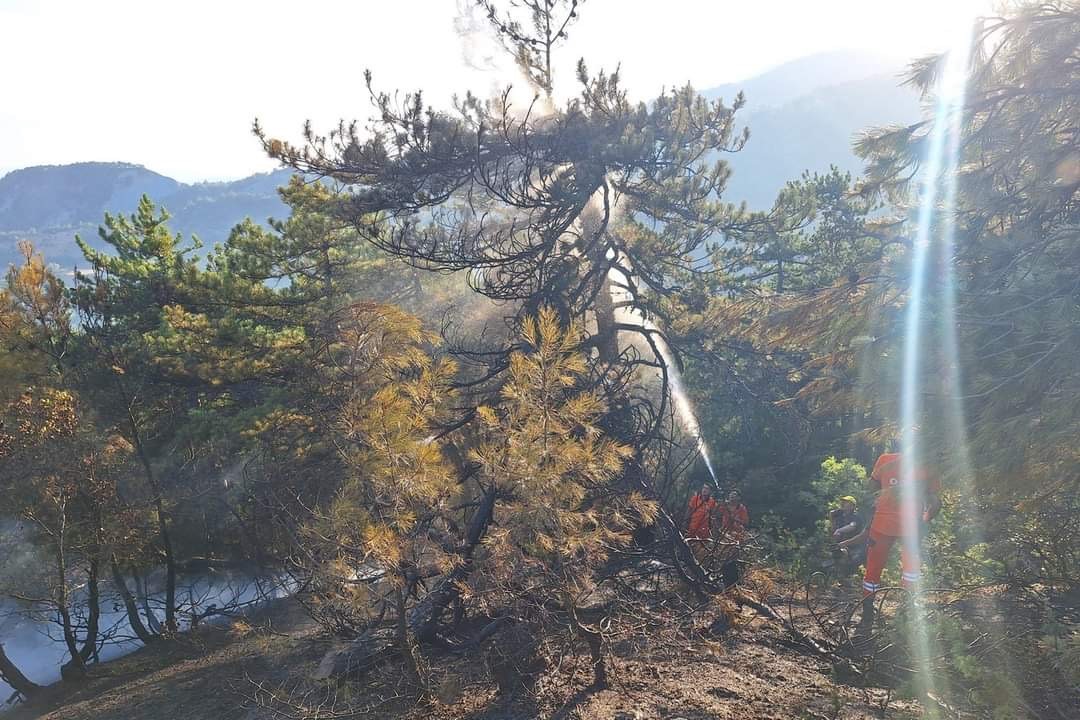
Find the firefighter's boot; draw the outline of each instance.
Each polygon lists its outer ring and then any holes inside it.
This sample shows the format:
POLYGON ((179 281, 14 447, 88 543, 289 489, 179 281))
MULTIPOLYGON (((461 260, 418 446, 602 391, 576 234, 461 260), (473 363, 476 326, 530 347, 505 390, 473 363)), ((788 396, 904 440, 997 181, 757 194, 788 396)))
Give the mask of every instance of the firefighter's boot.
POLYGON ((867 638, 872 634, 875 616, 875 595, 867 595, 862 602, 861 616, 856 628, 855 637, 867 638))

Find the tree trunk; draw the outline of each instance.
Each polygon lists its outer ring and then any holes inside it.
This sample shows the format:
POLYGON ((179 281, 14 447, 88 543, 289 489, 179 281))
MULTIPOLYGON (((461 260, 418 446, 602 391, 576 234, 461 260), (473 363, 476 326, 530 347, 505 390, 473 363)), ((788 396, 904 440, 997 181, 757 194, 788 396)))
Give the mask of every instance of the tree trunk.
POLYGON ((593 685, 594 689, 605 689, 608 685, 606 666, 603 654, 602 634, 595 629, 579 622, 575 621, 577 632, 586 642, 590 651, 590 656, 594 674, 593 685))
POLYGON ((70 656, 70 660, 61 666, 61 677, 66 680, 85 676, 85 664, 78 646, 76 633, 68 606, 67 579, 67 569, 64 545, 66 541, 66 528, 65 517, 62 509, 60 526, 56 539, 55 559, 57 580, 56 601, 64 641, 70 656))
POLYGON ((98 575, 99 571, 99 559, 96 554, 90 560, 87 574, 88 604, 87 630, 80 656, 84 662, 88 661, 92 658, 97 661, 97 643, 99 631, 100 613, 100 599, 98 575))
POLYGON ((85 662, 78 647, 77 639, 68 608, 65 601, 58 606, 64 640, 70 656, 69 660, 61 666, 61 677, 65 680, 77 679, 85 676, 86 672, 85 662))
MULTIPOLYGON (((165 628, 171 636, 176 633, 176 556, 173 552, 173 542, 168 533, 168 522, 165 512, 165 504, 161 497, 161 486, 143 442, 143 434, 139 430, 138 420, 135 419, 135 413, 130 400, 127 404, 127 424, 131 429, 132 443, 135 447, 135 451, 146 475, 146 480, 153 494, 153 505, 158 517, 158 535, 161 540, 161 550, 165 557, 165 628)), ((121 383, 120 388, 126 398, 127 394, 121 383)))
POLYGON ((399 649, 406 652, 410 631, 416 642, 427 642, 433 639, 443 614, 458 595, 460 584, 470 573, 474 551, 485 535, 493 517, 497 491, 493 487, 483 497, 479 506, 470 521, 466 536, 466 541, 460 552, 462 560, 449 572, 440 578, 433 589, 409 613, 405 612, 403 603, 399 605, 399 624, 392 630, 384 628, 367 631, 343 647, 332 650, 325 655, 314 677, 321 679, 364 672, 399 649), (406 642, 402 646, 402 636, 406 642))
POLYGON ((8 657, 5 652, 2 643, 0 643, 0 678, 18 693, 28 699, 32 697, 42 689, 39 685, 29 680, 8 657))
POLYGON ((139 595, 139 600, 142 605, 143 611, 147 620, 147 626, 152 633, 159 634, 162 632, 162 628, 155 614, 150 606, 146 586, 145 580, 139 577, 136 572, 132 569, 132 576, 136 584, 136 588, 139 595))
POLYGON ((409 677, 417 686, 422 694, 426 691, 425 685, 418 666, 416 655, 416 644, 411 636, 406 609, 406 601, 405 592, 399 587, 395 592, 395 601, 397 616, 395 632, 395 640, 405 664, 409 677))
POLYGON ((166 630, 171 634, 175 634, 178 628, 175 615, 176 607, 176 562, 160 493, 155 499, 159 528, 159 534, 165 559, 166 569, 165 625, 166 630))
POLYGON ((157 636, 148 631, 141 619, 135 598, 127 587, 115 557, 110 557, 110 568, 114 585, 119 593, 124 604, 128 620, 133 632, 145 644, 149 644, 157 639, 157 636))
POLYGON ((344 646, 329 651, 323 658, 311 677, 317 680, 324 680, 337 677, 357 675, 365 672, 397 652, 396 631, 390 628, 376 628, 364 632, 344 646))
POLYGON ((141 435, 133 413, 129 411, 129 422, 136 450, 154 496, 154 501, 158 525, 158 531, 166 566, 165 628, 169 634, 175 634, 178 628, 175 615, 176 605, 176 562, 168 526, 161 488, 148 455, 142 442, 141 435))
MULTIPOLYGON (((597 347, 600 361, 613 364, 617 362, 619 353, 618 334, 614 300, 612 296, 612 281, 606 271, 601 281, 601 287, 592 305, 596 325, 597 347)), ((588 207, 581 214, 582 235, 591 239, 588 254, 589 264, 595 269, 603 269, 609 265, 608 254, 608 244, 605 240, 611 219, 611 210, 608 187, 605 181, 601 187, 603 199, 602 208, 588 207)))
POLYGON ((619 353, 618 334, 616 327, 616 322, 614 304, 612 297, 612 286, 610 278, 605 278, 602 282, 602 287, 594 303, 593 309, 596 321, 598 342, 597 346, 599 359, 603 362, 613 364, 617 362, 619 353))
POLYGON ((463 560, 438 581, 434 589, 417 604, 409 615, 409 624, 419 641, 426 641, 432 638, 445 610, 458 595, 460 584, 470 573, 475 550, 485 535, 493 516, 496 497, 496 491, 493 487, 483 497, 479 506, 470 521, 466 536, 466 542, 460 554, 463 560))

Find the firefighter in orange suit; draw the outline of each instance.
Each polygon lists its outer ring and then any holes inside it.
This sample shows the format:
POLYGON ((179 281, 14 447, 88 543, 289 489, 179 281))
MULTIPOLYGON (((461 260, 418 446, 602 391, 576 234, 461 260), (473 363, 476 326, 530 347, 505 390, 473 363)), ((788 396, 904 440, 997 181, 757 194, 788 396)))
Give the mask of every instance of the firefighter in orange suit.
POLYGON ((692 496, 688 506, 689 516, 687 530, 687 537, 703 540, 711 539, 711 529, 714 513, 717 507, 717 501, 711 497, 711 487, 706 484, 701 487, 699 492, 692 496))
POLYGON ((915 467, 906 481, 911 487, 906 487, 902 469, 902 459, 900 453, 893 452, 880 455, 868 480, 871 486, 878 494, 873 517, 868 528, 858 535, 841 543, 839 547, 850 547, 865 541, 867 553, 863 582, 864 598, 860 626, 867 629, 872 625, 874 595, 880 587, 881 574, 893 545, 899 540, 901 544, 901 581, 903 587, 911 589, 921 580, 921 564, 920 545, 928 524, 941 509, 939 480, 928 475, 924 467, 915 467))

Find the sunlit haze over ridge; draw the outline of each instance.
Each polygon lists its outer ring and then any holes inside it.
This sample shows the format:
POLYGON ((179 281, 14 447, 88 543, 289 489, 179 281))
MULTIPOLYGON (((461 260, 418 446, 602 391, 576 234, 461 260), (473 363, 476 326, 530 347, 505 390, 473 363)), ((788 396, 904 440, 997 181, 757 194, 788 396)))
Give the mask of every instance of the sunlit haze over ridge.
MULTIPOLYGON (((248 130, 256 116, 272 134, 294 138, 307 118, 323 129, 343 118, 366 118, 370 112, 361 72, 370 67, 380 91, 424 89, 427 102, 439 108, 465 89, 483 95, 517 79, 512 67, 481 32, 468 32, 463 0, 398 0, 392 3, 314 0, 301 4, 270 0, 159 2, 54 0, 0 0, 0 135, 0 174, 25 166, 97 160, 134 162, 184 181, 231 179, 274 168, 248 130)), ((993 10, 989 0, 846 0, 718 3, 696 0, 670 0, 662 4, 622 0, 588 0, 560 58, 557 79, 564 95, 573 93, 573 65, 583 56, 591 69, 620 67, 631 96, 645 100, 666 86, 688 82, 701 89, 742 80, 799 57, 836 50, 856 50, 896 59, 898 68, 909 58, 946 49, 958 23, 993 10)))

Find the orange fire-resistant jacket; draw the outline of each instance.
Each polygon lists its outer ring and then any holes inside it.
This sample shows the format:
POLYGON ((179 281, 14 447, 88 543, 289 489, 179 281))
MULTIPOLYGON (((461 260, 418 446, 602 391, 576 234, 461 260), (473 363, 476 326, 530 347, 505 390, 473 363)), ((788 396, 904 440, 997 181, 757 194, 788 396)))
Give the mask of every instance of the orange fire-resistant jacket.
POLYGON ((711 497, 707 499, 696 493, 690 500, 689 507, 688 537, 701 539, 709 539, 711 535, 711 517, 717 506, 716 500, 711 497))
POLYGON ((905 524, 914 528, 919 525, 924 508, 924 500, 927 493, 940 494, 940 483, 936 478, 930 477, 924 468, 915 468, 914 475, 915 487, 911 489, 914 496, 914 506, 911 512, 918 515, 910 518, 905 523, 902 510, 901 459, 900 453, 885 453, 880 456, 875 465, 870 477, 880 490, 870 528, 872 532, 894 537, 903 536, 905 524))

